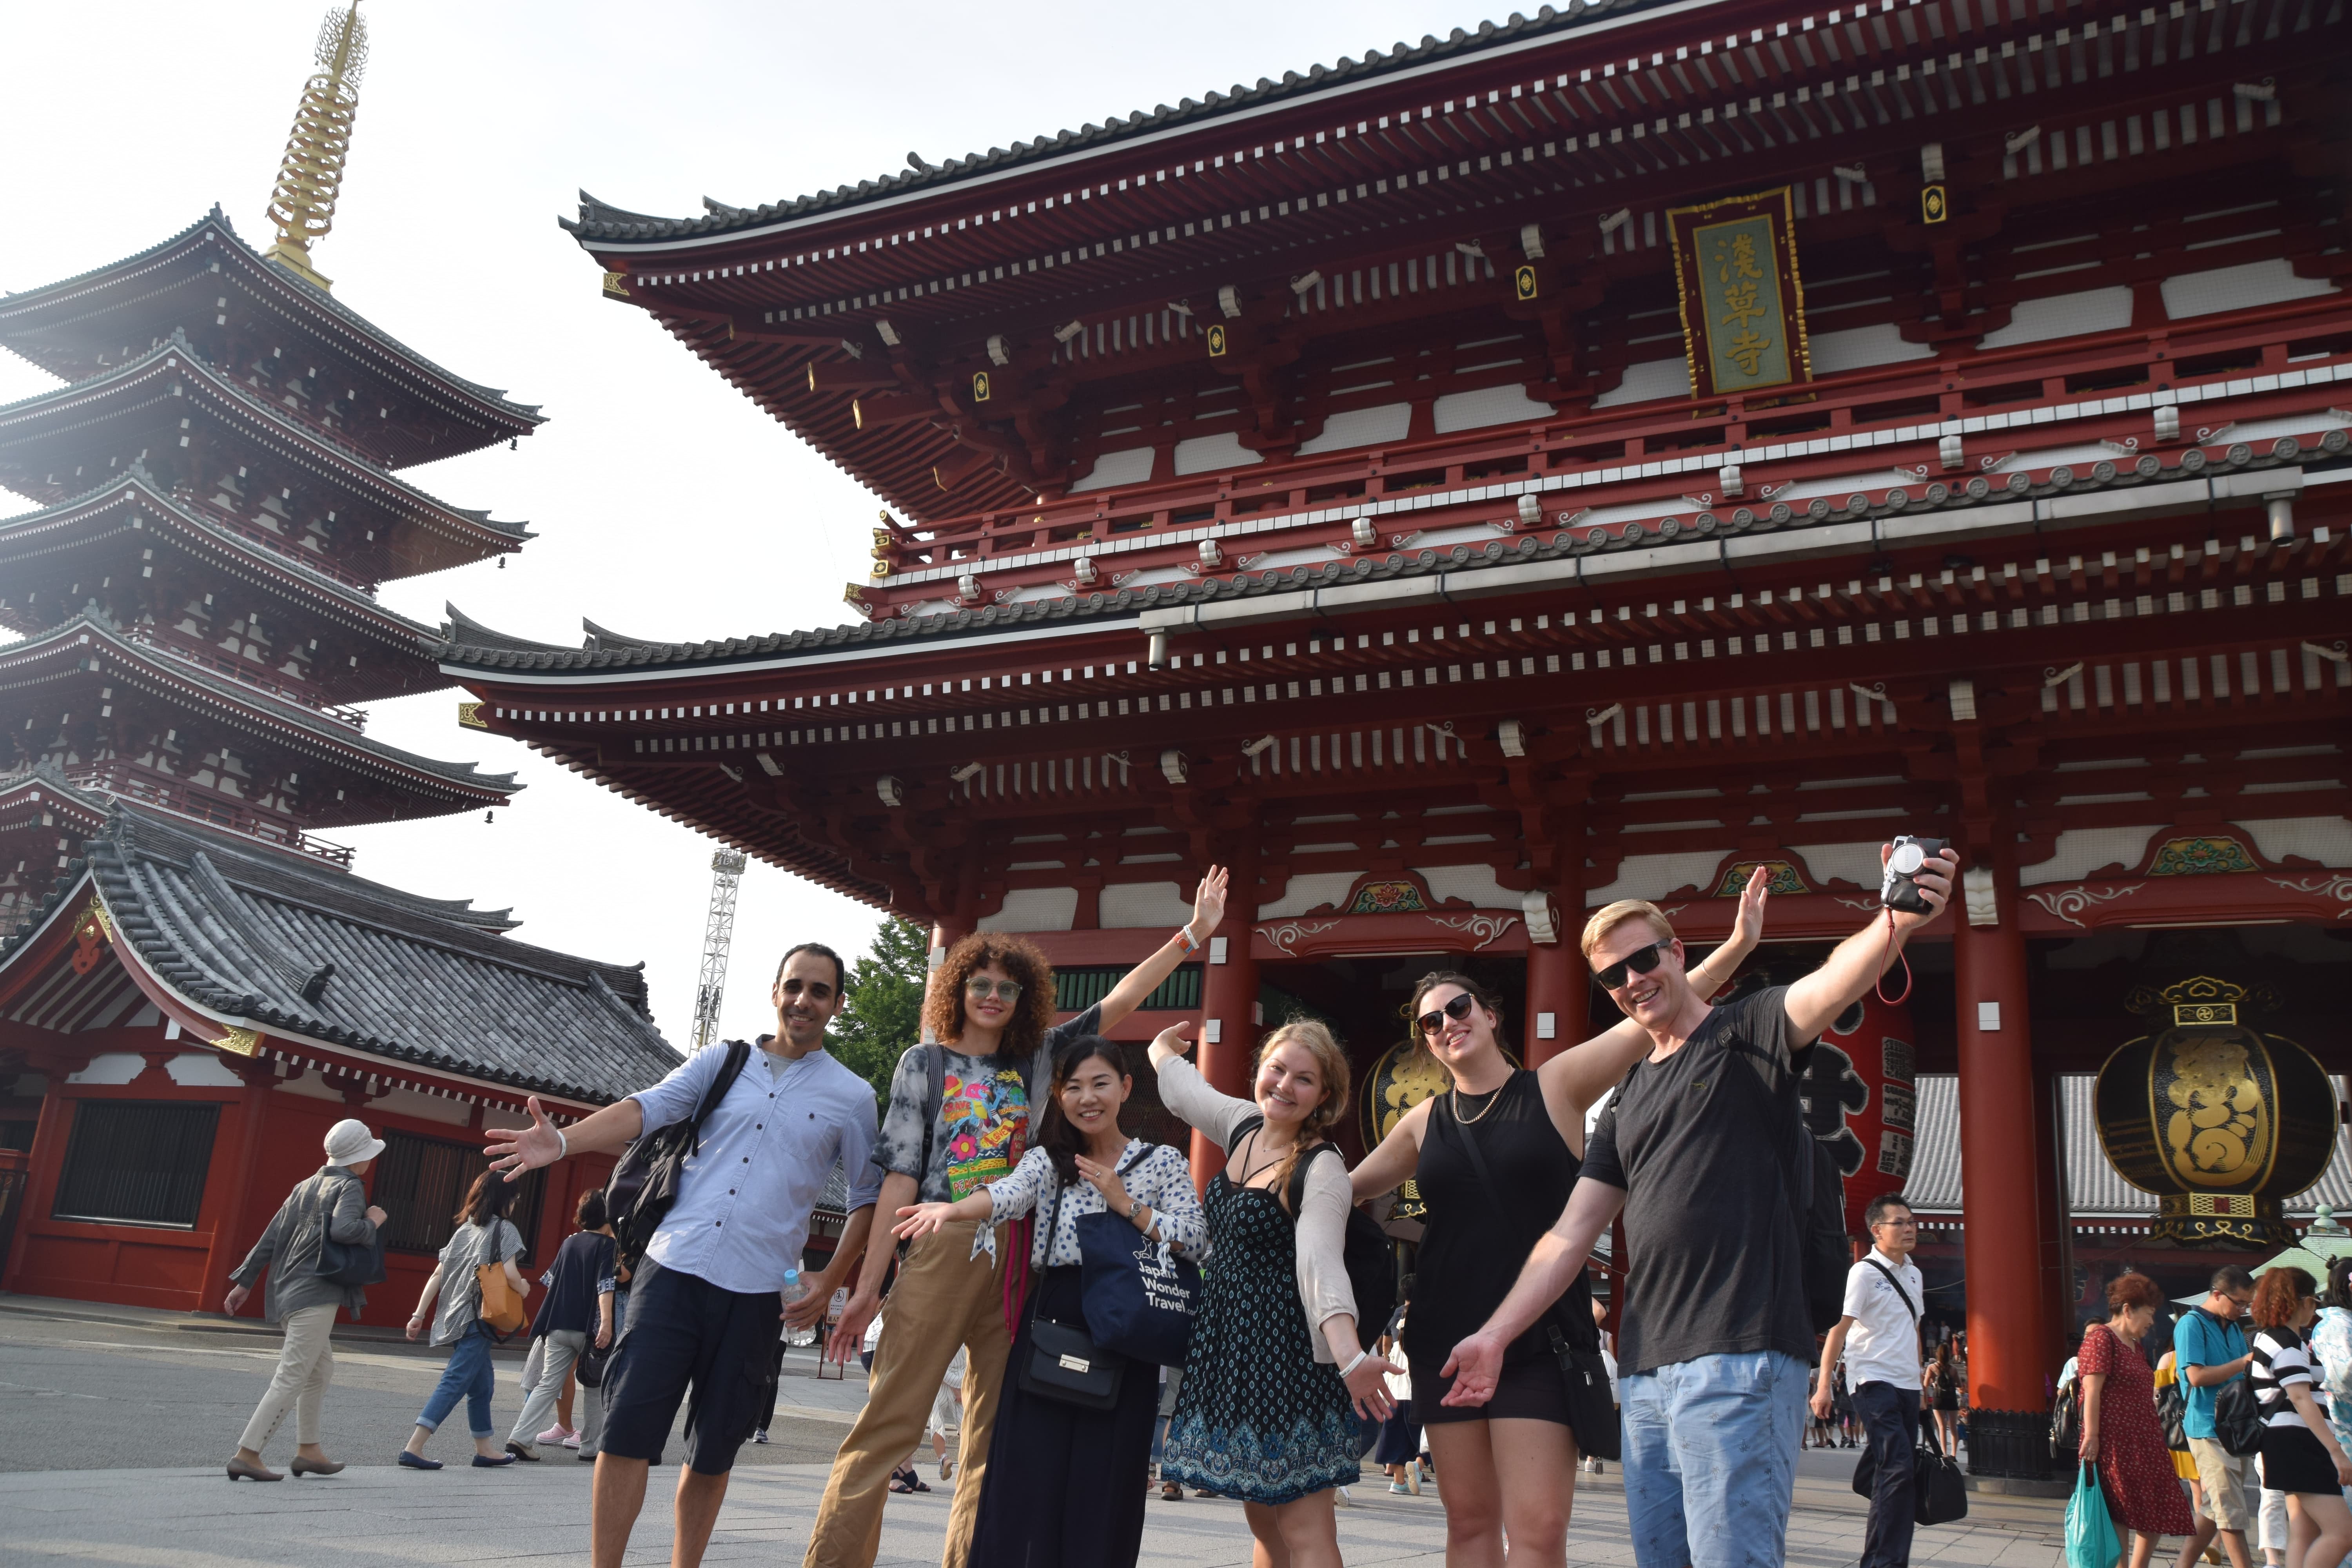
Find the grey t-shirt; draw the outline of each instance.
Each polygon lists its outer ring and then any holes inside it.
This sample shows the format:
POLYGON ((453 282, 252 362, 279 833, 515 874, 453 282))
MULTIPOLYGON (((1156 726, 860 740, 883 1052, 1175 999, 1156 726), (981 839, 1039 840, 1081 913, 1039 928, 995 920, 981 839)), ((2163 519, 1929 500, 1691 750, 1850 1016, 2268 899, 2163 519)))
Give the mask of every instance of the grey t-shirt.
POLYGON ((511 1222, 500 1216, 487 1227, 468 1223, 459 1224, 438 1257, 441 1277, 437 1308, 430 1342, 436 1346, 452 1343, 464 1337, 480 1315, 481 1294, 474 1270, 484 1264, 507 1262, 525 1250, 520 1232, 511 1222))
POLYGON ((1799 1233, 1781 1173, 1797 1122, 1778 1099, 1791 1064, 1784 988, 1774 986, 1716 1007, 1681 1049, 1663 1062, 1643 1060, 1614 1094, 1589 1137, 1581 1175, 1625 1190, 1624 1226, 1629 1271, 1619 1355, 1621 1373, 1633 1375, 1708 1355, 1780 1350, 1810 1365, 1815 1348, 1803 1292, 1799 1233))
POLYGON ((1003 1054, 973 1055, 945 1047, 945 1078, 939 1118, 928 1130, 923 1123, 929 1095, 927 1046, 909 1047, 898 1064, 873 1160, 883 1171, 920 1177, 919 1201, 952 1203, 1012 1173, 1029 1145, 1031 1130, 1030 1084, 1041 1097, 1049 1088, 1054 1053, 1066 1041, 1100 1030, 1098 1005, 1046 1031, 1037 1050, 1025 1059, 1003 1054), (925 1134, 930 1139, 928 1170, 923 1163, 925 1134))

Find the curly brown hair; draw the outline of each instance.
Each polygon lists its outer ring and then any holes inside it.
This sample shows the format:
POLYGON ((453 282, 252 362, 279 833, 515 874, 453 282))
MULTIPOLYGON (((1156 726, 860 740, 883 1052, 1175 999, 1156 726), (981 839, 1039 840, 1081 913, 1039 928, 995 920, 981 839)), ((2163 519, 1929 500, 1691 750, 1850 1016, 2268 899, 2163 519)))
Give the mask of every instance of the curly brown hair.
POLYGON ((2314 1294, 2316 1285, 2309 1272, 2294 1267, 2273 1267, 2260 1276, 2250 1309, 2251 1320, 2258 1329, 2277 1329, 2289 1325, 2297 1313, 2304 1299, 2314 1294))
POLYGON ((1053 965, 1036 947, 1022 937, 996 932, 976 932, 961 940, 948 952, 925 998, 921 1022, 938 1041, 952 1047, 961 1039, 967 1022, 964 1001, 965 983, 976 972, 993 964, 1023 987, 1019 1002, 1001 1040, 1000 1051, 1024 1056, 1036 1051, 1056 1012, 1053 965))

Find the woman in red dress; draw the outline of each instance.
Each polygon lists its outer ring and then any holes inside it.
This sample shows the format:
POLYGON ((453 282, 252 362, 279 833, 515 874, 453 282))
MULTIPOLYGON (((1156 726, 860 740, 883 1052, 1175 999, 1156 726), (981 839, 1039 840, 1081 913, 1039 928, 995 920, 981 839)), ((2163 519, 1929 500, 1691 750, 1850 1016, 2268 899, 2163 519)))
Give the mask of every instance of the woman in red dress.
POLYGON ((2190 1536, 2195 1523, 2163 1439, 2156 1411, 2153 1374, 2140 1346, 2164 1298, 2158 1287, 2147 1276, 2126 1272, 2106 1286, 2110 1320, 2087 1327, 2079 1354, 2078 1372, 2082 1385, 2081 1459, 2096 1463, 2119 1530, 2133 1534, 2128 1568, 2147 1568, 2159 1535, 2190 1536))

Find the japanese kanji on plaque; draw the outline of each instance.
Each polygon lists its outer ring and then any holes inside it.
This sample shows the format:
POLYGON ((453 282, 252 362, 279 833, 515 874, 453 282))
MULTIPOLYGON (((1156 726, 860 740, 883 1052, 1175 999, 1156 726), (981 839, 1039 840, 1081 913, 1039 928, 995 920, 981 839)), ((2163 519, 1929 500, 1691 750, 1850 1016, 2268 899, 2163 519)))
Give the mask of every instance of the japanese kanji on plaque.
POLYGON ((1693 395, 1702 397, 1811 380, 1801 289, 1792 237, 1790 191, 1784 188, 1668 210, 1693 395))

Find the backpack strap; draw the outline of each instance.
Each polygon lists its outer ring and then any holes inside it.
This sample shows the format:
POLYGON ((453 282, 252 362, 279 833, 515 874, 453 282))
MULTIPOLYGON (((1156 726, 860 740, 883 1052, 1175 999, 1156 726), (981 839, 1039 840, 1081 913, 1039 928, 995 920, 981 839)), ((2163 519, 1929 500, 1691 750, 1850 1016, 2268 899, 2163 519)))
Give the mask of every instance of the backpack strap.
POLYGON ((739 1039, 727 1042, 725 1058, 718 1074, 698 1104, 690 1126, 689 1152, 698 1154, 701 1131, 705 1123, 730 1090, 747 1063, 751 1047, 749 1042, 739 1039))
POLYGON ((915 1177, 918 1184, 918 1202, 927 1180, 932 1144, 944 1101, 945 1049, 941 1045, 933 1042, 925 1044, 927 1084, 923 1134, 919 1142, 919 1168, 915 1177))

